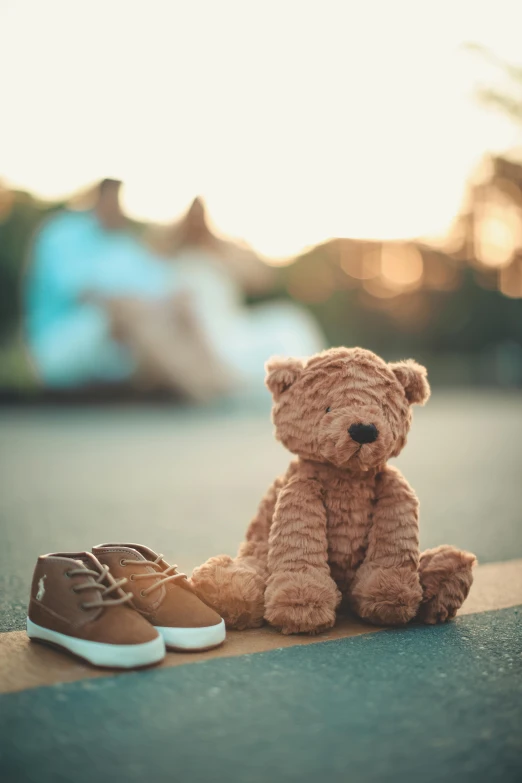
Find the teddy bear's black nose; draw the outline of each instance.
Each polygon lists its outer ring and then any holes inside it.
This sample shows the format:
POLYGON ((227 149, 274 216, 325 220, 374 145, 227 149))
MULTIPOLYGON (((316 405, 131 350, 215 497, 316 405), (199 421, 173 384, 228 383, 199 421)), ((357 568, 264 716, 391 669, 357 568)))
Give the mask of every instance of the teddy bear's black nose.
POLYGON ((348 432, 352 439, 356 442, 361 444, 372 443, 378 438, 378 430, 374 424, 368 424, 356 423, 358 424, 353 424, 349 427, 348 432))

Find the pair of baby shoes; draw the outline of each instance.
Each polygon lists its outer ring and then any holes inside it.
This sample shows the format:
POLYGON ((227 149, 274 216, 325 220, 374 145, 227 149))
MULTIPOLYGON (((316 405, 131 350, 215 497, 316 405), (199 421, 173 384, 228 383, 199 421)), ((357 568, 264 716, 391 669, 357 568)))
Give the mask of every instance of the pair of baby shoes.
POLYGON ((97 666, 124 668, 134 668, 158 663, 164 658, 166 649, 181 651, 200 651, 219 646, 225 639, 225 624, 221 617, 198 598, 192 590, 185 575, 177 571, 177 566, 168 564, 162 556, 145 546, 133 544, 103 544, 93 548, 92 552, 60 552, 39 556, 34 572, 27 621, 27 633, 31 639, 54 644, 97 666))

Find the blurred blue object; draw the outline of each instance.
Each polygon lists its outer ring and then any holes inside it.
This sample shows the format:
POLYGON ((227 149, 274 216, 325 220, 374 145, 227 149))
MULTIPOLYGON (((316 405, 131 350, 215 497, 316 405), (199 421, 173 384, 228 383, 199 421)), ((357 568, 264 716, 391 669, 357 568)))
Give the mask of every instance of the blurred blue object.
POLYGON ((204 366, 215 366, 214 376, 226 377, 226 382, 220 384, 220 393, 263 388, 264 362, 273 354, 306 356, 323 349, 325 341, 312 315, 303 308, 290 302, 272 303, 249 307, 245 306, 243 285, 224 254, 209 247, 195 245, 178 251, 174 256, 161 257, 132 234, 125 223, 107 227, 95 211, 65 211, 46 222, 36 237, 26 281, 26 323, 28 344, 42 380, 47 386, 71 388, 92 384, 131 381, 139 369, 142 379, 149 373, 149 384, 160 382, 194 396, 194 381, 203 388, 203 396, 213 396, 212 379, 201 378, 204 366), (140 332, 139 343, 118 331, 114 311, 124 300, 139 306, 126 317, 127 332, 140 332))
POLYGON ((88 301, 90 295, 107 296, 136 296, 153 299, 167 295, 172 285, 172 270, 165 262, 156 257, 127 230, 107 231, 92 211, 79 212, 65 211, 46 222, 36 237, 26 281, 26 322, 28 343, 43 381, 50 386, 77 386, 88 382, 119 381, 129 378, 135 370, 135 360, 127 347, 111 338, 110 320, 104 309, 88 301))

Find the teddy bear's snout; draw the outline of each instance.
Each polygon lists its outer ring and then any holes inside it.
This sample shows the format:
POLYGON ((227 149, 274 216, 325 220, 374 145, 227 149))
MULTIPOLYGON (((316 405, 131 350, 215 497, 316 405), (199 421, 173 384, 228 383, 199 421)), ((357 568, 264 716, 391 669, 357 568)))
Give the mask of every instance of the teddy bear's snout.
POLYGON ((354 423, 347 429, 351 439, 360 444, 373 443, 378 438, 379 432, 376 426, 372 424, 354 423))

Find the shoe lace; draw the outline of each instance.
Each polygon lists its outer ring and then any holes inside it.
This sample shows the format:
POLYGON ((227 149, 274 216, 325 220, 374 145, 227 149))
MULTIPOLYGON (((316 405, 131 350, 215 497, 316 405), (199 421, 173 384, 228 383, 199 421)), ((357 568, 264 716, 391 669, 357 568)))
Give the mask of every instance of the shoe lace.
POLYGON ((118 598, 107 598, 108 595, 125 584, 127 580, 123 578, 116 580, 110 575, 108 566, 103 565, 101 572, 96 571, 84 568, 72 569, 67 572, 68 577, 79 576, 90 576, 94 578, 94 582, 88 581, 73 586, 73 591, 78 593, 87 590, 95 589, 100 591, 96 601, 84 602, 80 605, 84 609, 104 608, 108 606, 114 606, 121 605, 128 602, 132 599, 132 594, 129 592, 118 598), (108 576, 109 582, 107 586, 104 582, 108 576))
POLYGON ((139 574, 130 574, 131 581, 151 578, 155 579, 155 583, 141 591, 142 596, 144 597, 160 587, 170 582, 180 581, 187 578, 186 574, 177 571, 178 566, 175 564, 169 566, 162 571, 160 563, 163 559, 163 555, 160 553, 154 561, 143 560, 125 559, 125 558, 120 561, 122 565, 151 566, 160 570, 157 571, 139 574))

